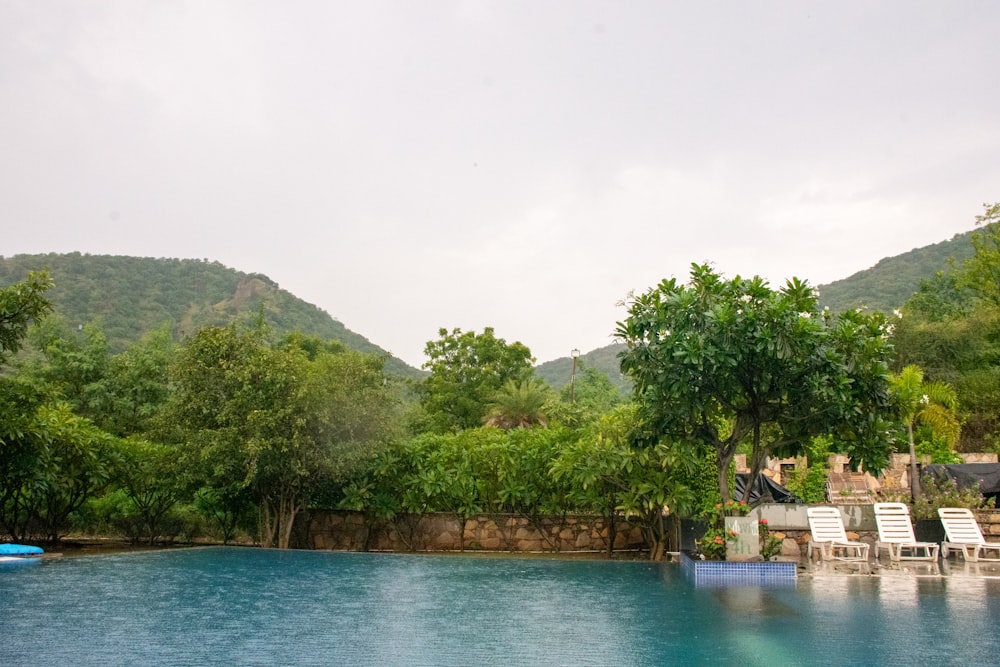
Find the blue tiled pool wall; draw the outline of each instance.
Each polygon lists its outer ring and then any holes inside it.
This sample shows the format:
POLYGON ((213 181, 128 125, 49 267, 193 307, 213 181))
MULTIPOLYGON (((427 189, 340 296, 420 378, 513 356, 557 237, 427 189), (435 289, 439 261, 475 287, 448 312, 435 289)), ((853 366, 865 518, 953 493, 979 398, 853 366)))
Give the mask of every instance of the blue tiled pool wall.
POLYGON ((788 561, 754 562, 711 561, 694 560, 686 552, 681 552, 681 566, 686 575, 694 580, 697 585, 756 585, 777 586, 794 585, 797 577, 797 563, 788 561))

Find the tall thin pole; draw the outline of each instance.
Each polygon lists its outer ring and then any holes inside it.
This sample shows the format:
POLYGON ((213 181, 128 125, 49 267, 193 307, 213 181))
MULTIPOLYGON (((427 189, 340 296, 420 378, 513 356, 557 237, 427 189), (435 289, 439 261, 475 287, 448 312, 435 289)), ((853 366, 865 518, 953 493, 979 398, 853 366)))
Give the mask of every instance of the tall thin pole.
POLYGON ((571 352, 572 362, 571 385, 571 403, 575 403, 575 379, 577 364, 577 360, 580 355, 580 350, 575 348, 571 352))

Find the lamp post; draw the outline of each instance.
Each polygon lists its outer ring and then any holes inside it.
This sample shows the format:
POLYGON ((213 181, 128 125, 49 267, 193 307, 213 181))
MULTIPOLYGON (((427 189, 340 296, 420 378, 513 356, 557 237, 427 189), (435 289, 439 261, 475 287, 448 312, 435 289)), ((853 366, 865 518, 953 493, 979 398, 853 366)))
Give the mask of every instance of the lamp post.
POLYGON ((572 362, 571 385, 571 403, 575 403, 575 379, 577 364, 577 360, 580 355, 580 349, 574 348, 571 352, 572 362))

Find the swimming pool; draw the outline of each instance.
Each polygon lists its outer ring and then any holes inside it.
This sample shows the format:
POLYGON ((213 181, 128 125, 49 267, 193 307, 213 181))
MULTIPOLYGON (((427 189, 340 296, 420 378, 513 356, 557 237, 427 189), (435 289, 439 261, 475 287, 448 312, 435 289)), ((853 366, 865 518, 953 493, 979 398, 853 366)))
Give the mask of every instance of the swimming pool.
POLYGON ((655 665, 709 663, 760 665, 845 664, 995 664, 1000 653, 1000 580, 974 575, 924 579, 901 573, 877 577, 822 575, 801 578, 795 588, 704 589, 693 586, 676 564, 399 555, 207 548, 60 559, 0 571, 0 664, 175 664, 474 665, 655 665))

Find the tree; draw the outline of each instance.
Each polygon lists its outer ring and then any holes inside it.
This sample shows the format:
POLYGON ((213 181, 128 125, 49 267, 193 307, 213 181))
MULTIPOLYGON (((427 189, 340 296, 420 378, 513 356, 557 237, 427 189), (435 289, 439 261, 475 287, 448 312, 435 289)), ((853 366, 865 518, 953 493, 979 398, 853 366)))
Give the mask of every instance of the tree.
POLYGON ((174 369, 175 391, 165 415, 167 423, 180 427, 173 437, 188 444, 188 450, 220 496, 237 498, 245 488, 258 504, 261 541, 266 546, 288 547, 295 518, 308 503, 315 489, 332 479, 346 478, 353 465, 373 448, 388 438, 394 402, 388 390, 381 359, 352 352, 311 354, 298 346, 272 347, 265 342, 261 331, 241 331, 234 326, 201 330, 185 346, 174 369))
POLYGON ((984 213, 976 217, 976 224, 982 227, 982 231, 973 233, 971 238, 974 249, 974 255, 965 261, 960 279, 961 284, 970 288, 982 299, 996 307, 1000 307, 1000 202, 991 204, 984 204, 984 213))
POLYGON ((32 414, 28 428, 20 435, 17 449, 22 458, 11 467, 5 466, 3 484, 0 488, 0 522, 14 539, 25 539, 32 535, 56 542, 66 527, 69 516, 94 495, 104 489, 110 480, 113 461, 110 437, 87 420, 73 414, 68 405, 60 403, 52 405, 40 404, 32 414))
POLYGON ((95 421, 104 429, 121 437, 147 433, 155 427, 155 417, 166 403, 169 395, 169 370, 176 348, 168 328, 164 327, 149 334, 123 352, 111 357, 100 391, 94 399, 95 421))
POLYGON ((136 438, 128 438, 117 441, 118 456, 114 470, 114 481, 131 503, 131 509, 138 520, 133 540, 144 534, 151 546, 160 533, 163 522, 182 494, 179 453, 176 447, 152 442, 136 438))
POLYGON ((666 536, 663 523, 663 510, 668 507, 675 517, 691 509, 694 501, 690 483, 697 464, 696 458, 683 443, 659 443, 653 447, 638 447, 634 445, 636 430, 640 425, 638 404, 626 404, 606 415, 585 431, 578 440, 563 449, 553 463, 551 469, 553 476, 568 483, 573 490, 572 500, 579 508, 600 513, 608 524, 608 556, 612 555, 619 514, 639 521, 646 541, 650 548, 650 560, 662 560, 666 545, 666 536))
POLYGON ((501 387, 508 381, 524 381, 532 375, 534 361, 528 348, 519 342, 507 344, 505 339, 495 337, 493 328, 487 326, 481 334, 454 329, 450 332, 443 328, 439 330, 440 339, 426 343, 425 352, 429 360, 422 366, 431 372, 422 385, 422 403, 434 422, 433 427, 441 432, 479 427, 483 424, 490 402, 501 387))
POLYGON ((914 428, 917 423, 926 425, 933 431, 945 438, 950 448, 954 448, 960 436, 961 425, 956 414, 958 407, 958 400, 954 389, 945 383, 937 382, 924 382, 924 373, 918 366, 908 365, 898 374, 891 377, 890 382, 894 402, 907 432, 910 458, 910 473, 912 498, 915 502, 921 495, 920 482, 917 464, 914 428))
POLYGON ((0 364, 5 363, 9 354, 16 353, 21 347, 30 325, 43 317, 52 310, 51 303, 45 296, 45 292, 54 284, 46 271, 31 272, 25 280, 0 290, 0 364))
POLYGON ((794 277, 776 292, 761 278, 725 280, 707 265, 693 265, 688 285, 670 279, 631 300, 628 318, 617 325, 617 335, 627 346, 620 356, 623 371, 632 376, 652 444, 664 436, 679 442, 694 442, 715 453, 721 499, 729 501, 728 471, 739 444, 749 442, 752 480, 771 453, 793 454, 815 434, 837 431, 854 463, 875 471, 887 464, 888 449, 879 415, 888 405, 887 366, 889 328, 883 316, 850 311, 835 317, 817 310, 815 291, 794 277))
POLYGON ((551 390, 542 381, 532 378, 519 381, 510 380, 497 391, 492 402, 488 406, 486 425, 508 430, 516 428, 526 428, 538 425, 545 426, 549 422, 544 410, 551 390))
POLYGON ((98 405, 106 394, 103 384, 107 374, 109 358, 106 340, 99 326, 93 323, 69 330, 59 316, 48 318, 37 327, 30 337, 31 346, 38 351, 22 365, 21 371, 36 376, 50 387, 55 397, 67 403, 77 415, 99 422, 99 412, 98 405))

